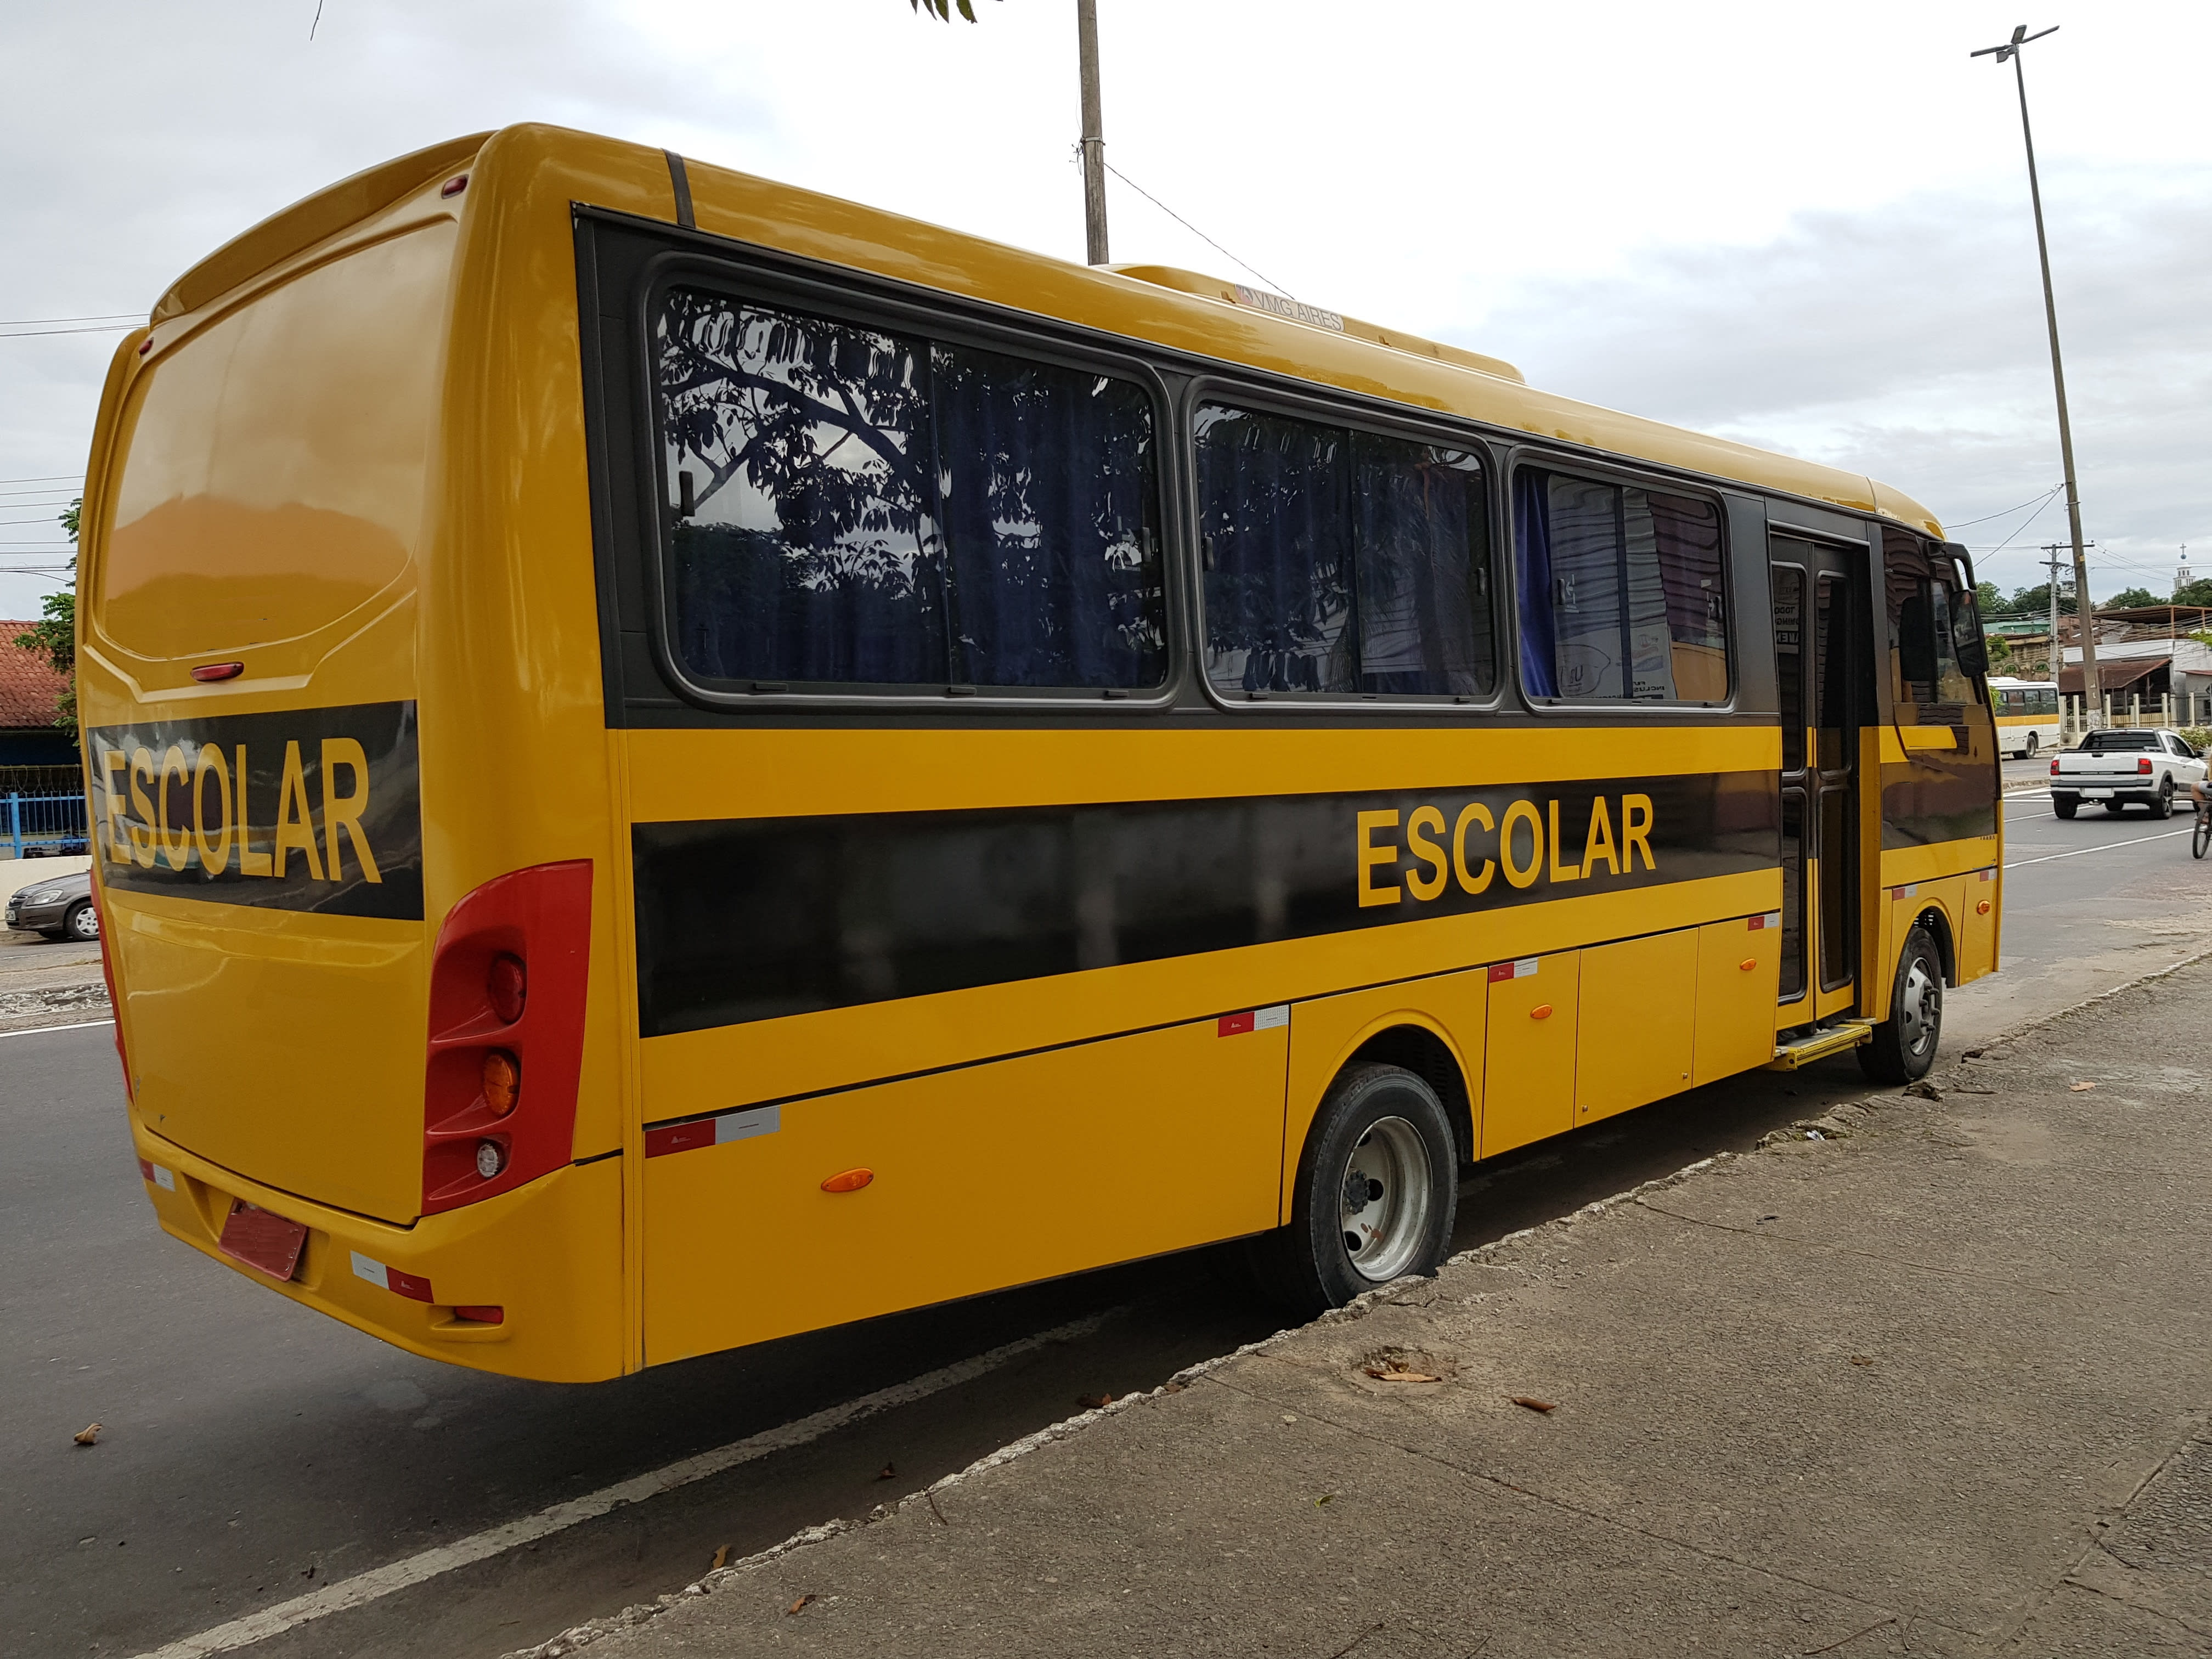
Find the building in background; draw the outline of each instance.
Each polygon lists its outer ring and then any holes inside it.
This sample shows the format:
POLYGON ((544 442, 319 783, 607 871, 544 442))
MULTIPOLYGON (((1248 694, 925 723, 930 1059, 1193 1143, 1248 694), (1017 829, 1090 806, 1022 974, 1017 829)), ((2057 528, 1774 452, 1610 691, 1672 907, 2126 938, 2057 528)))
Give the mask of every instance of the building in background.
POLYGON ((16 789, 27 793, 82 790, 75 728, 54 724, 62 698, 70 688, 67 677, 55 670, 44 653, 15 645, 15 637, 34 625, 30 622, 0 620, 0 796, 16 789))

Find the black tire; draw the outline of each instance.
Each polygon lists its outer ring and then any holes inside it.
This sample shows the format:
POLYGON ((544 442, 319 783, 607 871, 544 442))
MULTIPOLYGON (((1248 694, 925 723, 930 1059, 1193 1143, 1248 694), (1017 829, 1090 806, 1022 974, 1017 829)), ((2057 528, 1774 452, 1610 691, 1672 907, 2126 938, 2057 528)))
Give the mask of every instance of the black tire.
POLYGON ((2039 746, 2039 734, 2031 731, 2027 737, 2022 758, 2033 759, 2037 753, 2039 746))
POLYGON ((2197 819, 2191 842, 2192 857, 2201 860, 2205 856, 2209 844, 2212 844, 2212 817, 2200 811, 2197 819))
POLYGON ((2075 817, 2079 805, 2078 799, 2071 796, 2060 796, 2053 794, 2052 799, 2053 813, 2059 818, 2072 819, 2075 817))
POLYGON ((74 941, 89 943, 97 941, 100 938, 98 911, 89 900, 83 900, 72 906, 64 915, 61 936, 74 941))
POLYGON ((1916 924, 1907 937, 1893 984, 1890 1018, 1875 1027, 1869 1041, 1856 1050, 1863 1073, 1871 1081, 1899 1085, 1923 1077, 1932 1067, 1941 1042, 1943 987, 1940 956, 1935 939, 1925 927, 1916 924))
POLYGON ((2150 809, 2154 817, 2165 820, 2172 816, 2173 805, 2173 785, 2170 776, 2162 780, 2159 789, 2150 803, 2150 809))
POLYGON ((1449 1251, 1455 1216, 1459 1158, 1445 1110, 1430 1085, 1410 1071, 1389 1065, 1363 1064, 1348 1067, 1334 1082, 1316 1114, 1300 1162, 1291 1224, 1250 1242, 1249 1260, 1262 1291, 1287 1311, 1307 1320, 1406 1274, 1432 1275, 1449 1251), (1373 1245, 1389 1249, 1378 1267, 1362 1270, 1349 1247, 1346 1218, 1350 1182, 1364 1180, 1370 1189, 1358 1218, 1377 1212, 1380 1224, 1366 1226, 1373 1245), (1411 1168, 1399 1191, 1382 1190, 1363 1166, 1405 1167, 1407 1159, 1426 1167, 1411 1168))

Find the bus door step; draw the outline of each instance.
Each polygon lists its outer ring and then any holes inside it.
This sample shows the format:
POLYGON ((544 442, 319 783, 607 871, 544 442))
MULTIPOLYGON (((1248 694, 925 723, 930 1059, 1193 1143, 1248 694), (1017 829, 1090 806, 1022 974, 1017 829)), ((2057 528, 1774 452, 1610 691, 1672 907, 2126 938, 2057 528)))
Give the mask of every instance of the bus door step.
POLYGON ((1778 1042, 1774 1056, 1765 1069, 1791 1072, 1815 1060, 1857 1047, 1870 1040, 1875 1022, 1869 1019, 1851 1018, 1825 1025, 1788 1042, 1778 1042))

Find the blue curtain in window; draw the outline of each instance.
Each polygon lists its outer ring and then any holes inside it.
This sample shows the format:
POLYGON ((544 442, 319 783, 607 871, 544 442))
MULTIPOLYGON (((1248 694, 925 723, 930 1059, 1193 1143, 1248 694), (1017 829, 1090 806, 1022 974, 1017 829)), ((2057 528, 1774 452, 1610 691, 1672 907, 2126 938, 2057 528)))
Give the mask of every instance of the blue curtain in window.
POLYGON ((1515 477, 1516 574, 1522 674, 1525 690, 1533 696, 1558 696, 1553 595, 1548 478, 1544 473, 1523 469, 1515 477))
POLYGON ((1197 434, 1200 529, 1206 550, 1205 588, 1207 672, 1217 687, 1235 691, 1353 691, 1358 688, 1351 629, 1353 598, 1346 475, 1340 463, 1342 433, 1292 420, 1211 406, 1200 410, 1197 434))
POLYGON ((1137 384, 1003 356, 946 348, 679 289, 667 301, 657 340, 678 653, 693 671, 719 679, 864 684, 962 683, 1007 687, 1137 687, 1165 678, 1164 611, 1151 398, 1137 384))
POLYGON ((941 507, 961 671, 973 684, 1004 686, 1138 686, 1156 684, 1165 675, 1162 594, 1147 511, 1152 497, 1150 398, 1136 385, 990 354, 937 348, 933 390, 941 507))

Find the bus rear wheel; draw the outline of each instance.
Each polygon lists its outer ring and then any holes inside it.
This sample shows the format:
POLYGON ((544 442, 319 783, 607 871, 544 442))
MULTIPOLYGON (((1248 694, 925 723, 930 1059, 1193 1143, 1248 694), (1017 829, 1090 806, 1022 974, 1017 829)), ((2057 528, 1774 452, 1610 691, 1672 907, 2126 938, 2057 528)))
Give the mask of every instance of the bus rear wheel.
POLYGON ((1908 934, 1893 987, 1888 1019, 1875 1027, 1869 1040, 1856 1050, 1863 1071, 1870 1080, 1881 1084, 1901 1085, 1923 1077, 1932 1067, 1940 1042, 1943 993, 1941 958, 1934 939, 1926 927, 1916 925, 1908 934))
POLYGON ((1263 1290, 1286 1310, 1309 1318, 1406 1275, 1433 1273, 1448 1252, 1455 1218, 1457 1158, 1447 1114, 1431 1087, 1413 1073, 1392 1065, 1364 1064, 1348 1068, 1331 1086, 1309 1133, 1295 1190, 1291 1224, 1252 1242, 1252 1264, 1263 1290))
POLYGON ((2039 734, 2031 732, 2027 736, 2022 758, 2033 759, 2037 753, 2039 744, 2039 734))

